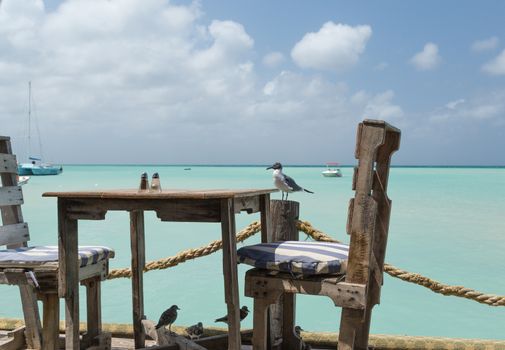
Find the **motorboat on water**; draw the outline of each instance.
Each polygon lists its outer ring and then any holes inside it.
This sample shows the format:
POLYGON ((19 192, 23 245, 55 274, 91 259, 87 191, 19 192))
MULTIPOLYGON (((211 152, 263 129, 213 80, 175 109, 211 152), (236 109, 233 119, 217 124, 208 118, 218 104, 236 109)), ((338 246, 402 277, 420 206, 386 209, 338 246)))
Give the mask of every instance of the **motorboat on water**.
POLYGON ((328 162, 330 163, 326 163, 326 170, 322 171, 322 175, 325 177, 341 177, 343 176, 341 170, 338 168, 339 164, 335 162, 328 162))

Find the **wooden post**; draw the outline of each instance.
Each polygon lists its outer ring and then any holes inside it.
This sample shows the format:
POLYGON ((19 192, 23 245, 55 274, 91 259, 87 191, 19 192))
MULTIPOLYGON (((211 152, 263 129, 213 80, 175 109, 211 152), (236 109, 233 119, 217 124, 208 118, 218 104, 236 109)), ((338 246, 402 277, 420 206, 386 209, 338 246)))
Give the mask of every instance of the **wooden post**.
POLYGON ((143 270, 145 266, 145 244, 144 221, 144 215, 143 211, 130 211, 131 260, 132 274, 132 293, 133 315, 134 340, 135 348, 145 348, 145 335, 143 330, 142 321, 145 317, 144 312, 143 285, 143 270))
POLYGON ((92 345, 96 345, 96 339, 101 333, 102 326, 101 317, 101 283, 100 276, 96 276, 86 280, 81 283, 86 286, 87 309, 87 328, 86 337, 88 342, 88 346, 92 345))
POLYGON ((78 227, 77 220, 68 218, 66 209, 67 203, 64 199, 58 198, 58 232, 59 254, 59 273, 58 288, 59 296, 65 298, 65 322, 66 326, 65 349, 79 349, 79 285, 78 246, 78 227))
MULTIPOLYGON (((277 339, 282 339, 282 350, 293 350, 300 349, 300 339, 294 334, 295 321, 296 295, 292 293, 283 293, 278 302, 270 306, 270 311, 271 315, 270 320, 270 344, 275 347, 277 339)), ((272 239, 273 242, 292 240, 299 240, 299 235, 296 223, 299 218, 299 203, 294 201, 289 201, 273 200, 270 207, 271 215, 272 239)))
POLYGON ((221 225, 222 231, 223 253, 224 286, 225 294, 225 301, 227 305, 228 317, 228 350, 241 350, 241 345, 239 303, 238 278, 236 248, 236 236, 235 218, 234 203, 232 199, 223 199, 221 202, 221 225))
POLYGON ((60 311, 58 294, 54 293, 44 293, 43 296, 43 350, 57 350, 59 343, 59 313, 60 311))

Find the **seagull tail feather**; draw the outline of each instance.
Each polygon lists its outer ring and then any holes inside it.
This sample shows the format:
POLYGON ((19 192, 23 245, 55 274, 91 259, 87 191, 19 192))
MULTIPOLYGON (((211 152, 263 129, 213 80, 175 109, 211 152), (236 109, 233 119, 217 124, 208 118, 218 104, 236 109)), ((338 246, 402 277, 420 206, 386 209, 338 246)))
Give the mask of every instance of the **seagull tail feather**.
POLYGON ((313 194, 315 193, 311 191, 306 189, 303 189, 305 192, 313 194))

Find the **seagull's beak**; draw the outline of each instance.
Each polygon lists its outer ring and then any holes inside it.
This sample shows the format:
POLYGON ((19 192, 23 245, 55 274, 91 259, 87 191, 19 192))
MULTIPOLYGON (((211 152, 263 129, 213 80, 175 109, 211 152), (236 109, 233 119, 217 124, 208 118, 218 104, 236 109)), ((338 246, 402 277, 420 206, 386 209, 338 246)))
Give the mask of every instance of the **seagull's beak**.
POLYGON ((267 170, 273 169, 273 166, 271 166, 267 168, 265 169, 267 170))

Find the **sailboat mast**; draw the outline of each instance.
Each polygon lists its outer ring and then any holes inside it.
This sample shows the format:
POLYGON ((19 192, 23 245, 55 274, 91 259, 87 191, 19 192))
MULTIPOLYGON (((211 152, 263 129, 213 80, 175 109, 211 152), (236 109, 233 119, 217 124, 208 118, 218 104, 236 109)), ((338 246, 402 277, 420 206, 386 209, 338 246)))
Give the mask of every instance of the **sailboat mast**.
POLYGON ((32 156, 31 155, 31 81, 29 81, 28 84, 29 89, 28 92, 28 139, 27 137, 28 143, 28 150, 27 148, 28 157, 32 156))

